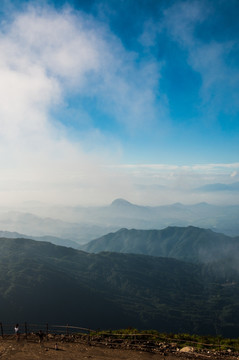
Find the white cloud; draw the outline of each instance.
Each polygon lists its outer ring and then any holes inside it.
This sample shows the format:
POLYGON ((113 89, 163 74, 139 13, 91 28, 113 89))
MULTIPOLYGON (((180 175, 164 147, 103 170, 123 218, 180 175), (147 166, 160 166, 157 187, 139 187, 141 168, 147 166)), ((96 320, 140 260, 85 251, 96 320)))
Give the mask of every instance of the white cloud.
POLYGON ((0 32, 0 170, 0 189, 2 202, 10 202, 34 199, 47 201, 75 203, 103 202, 104 196, 110 201, 121 188, 129 186, 123 181, 123 185, 103 166, 120 154, 119 144, 113 137, 105 139, 105 135, 96 128, 92 128, 90 115, 84 116, 84 121, 89 121, 84 130, 84 140, 80 142, 69 140, 67 126, 71 125, 67 119, 61 123, 51 115, 53 109, 67 107, 67 97, 73 92, 81 102, 81 96, 92 98, 96 97, 102 112, 112 117, 113 121, 117 120, 129 129, 135 129, 139 126, 145 126, 145 118, 147 113, 147 125, 155 120, 155 106, 154 89, 157 84, 159 73, 158 65, 152 62, 136 65, 137 55, 126 51, 118 39, 113 36, 108 29, 83 13, 72 13, 70 8, 59 13, 51 8, 29 7, 25 13, 16 13, 11 23, 4 24, 0 32), (112 179, 117 189, 109 190, 112 179))
MULTIPOLYGON (((18 102, 20 104, 30 100, 34 105, 45 105, 45 110, 53 104, 64 100, 64 96, 73 91, 80 95, 98 98, 102 110, 131 128, 133 121, 137 125, 145 122, 145 117, 147 113, 147 123, 154 120, 156 116, 156 108, 154 91, 158 84, 160 65, 152 60, 144 64, 137 65, 137 54, 129 53, 124 49, 119 40, 112 35, 109 31, 92 18, 80 13, 72 14, 69 9, 60 13, 48 8, 31 8, 25 13, 16 15, 15 20, 5 28, 0 37, 0 45, 1 55, 0 62, 2 71, 8 75, 3 79, 9 90, 14 88, 17 96, 22 95, 18 102)), ((4 98, 8 98, 8 93, 4 98)))
POLYGON ((6 37, 8 41, 10 40, 13 45, 10 49, 15 51, 15 54, 11 54, 11 64, 26 70, 27 65, 39 64, 49 75, 67 79, 67 83, 71 79, 78 82, 86 72, 96 70, 99 64, 99 46, 96 46, 97 42, 97 33, 86 28, 82 17, 76 17, 68 11, 60 13, 54 11, 49 8, 29 8, 28 12, 16 16, 15 21, 11 24, 7 30, 6 37), (20 64, 18 57, 14 57, 17 53, 20 57, 20 64))

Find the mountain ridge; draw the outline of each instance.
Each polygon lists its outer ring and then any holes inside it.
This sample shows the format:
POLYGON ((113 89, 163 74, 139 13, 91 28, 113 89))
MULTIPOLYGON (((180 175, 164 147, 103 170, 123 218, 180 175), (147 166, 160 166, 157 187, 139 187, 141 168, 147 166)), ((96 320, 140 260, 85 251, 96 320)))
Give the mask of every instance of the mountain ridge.
POLYGON ((227 257, 236 258, 239 254, 239 237, 230 237, 221 233, 217 233, 209 229, 204 229, 193 226, 183 227, 170 226, 161 230, 119 229, 119 231, 105 235, 88 243, 81 247, 82 250, 96 253, 103 251, 140 254, 174 258, 194 262, 207 262, 219 260, 227 257))
POLYGON ((59 238, 52 236, 47 235, 41 236, 27 235, 16 232, 4 231, 0 231, 0 238, 10 238, 15 239, 19 238, 30 239, 38 241, 42 241, 49 242, 53 244, 67 247, 71 247, 77 249, 79 248, 79 244, 72 240, 59 238))

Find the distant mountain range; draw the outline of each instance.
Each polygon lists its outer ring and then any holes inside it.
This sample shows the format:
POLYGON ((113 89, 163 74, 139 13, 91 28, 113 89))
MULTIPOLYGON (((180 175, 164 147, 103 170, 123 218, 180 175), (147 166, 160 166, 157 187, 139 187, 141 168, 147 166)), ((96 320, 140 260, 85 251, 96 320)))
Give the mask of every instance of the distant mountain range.
POLYGON ((164 257, 169 257, 185 261, 206 263, 221 260, 227 258, 235 259, 236 263, 239 257, 239 236, 234 238, 218 233, 216 233, 211 230, 190 226, 188 227, 168 227, 162 230, 150 230, 122 229, 116 232, 105 235, 82 246, 81 249, 88 252, 98 253, 103 251, 140 254, 164 257))
POLYGON ((231 268, 231 263, 228 259, 206 264, 194 264, 174 259, 139 255, 103 252, 99 254, 91 254, 69 248, 27 239, 10 239, 0 238, 0 295, 1 322, 31 322, 42 323, 75 324, 83 327, 107 329, 113 328, 134 327, 141 329, 156 329, 163 332, 176 332, 204 334, 214 334, 232 337, 239 337, 239 272, 231 268))
POLYGON ((77 249, 79 249, 79 244, 71 240, 70 240, 59 238, 52 236, 33 236, 22 234, 15 232, 4 231, 0 231, 0 238, 4 238, 19 239, 23 238, 26 239, 30 239, 34 240, 39 241, 49 242, 53 244, 67 247, 71 247, 77 249))
POLYGON ((212 192, 231 191, 238 192, 239 190, 239 182, 233 182, 235 183, 227 184, 219 183, 209 184, 202 186, 196 189, 197 191, 208 192, 212 192))
POLYGON ((68 239, 80 244, 86 243, 110 232, 114 232, 122 228, 148 230, 155 229, 159 230, 169 226, 192 226, 204 228, 223 233, 232 236, 239 236, 239 205, 218 206, 205 203, 201 203, 193 205, 185 205, 178 203, 170 205, 152 207, 135 205, 123 199, 117 199, 107 206, 97 207, 49 207, 35 204, 24 208, 20 211, 10 211, 0 208, 0 229, 5 231, 16 232, 30 236, 35 238, 41 236, 50 236, 64 239, 68 239))
POLYGON ((13 232, 17 232, 21 234, 25 234, 32 238, 47 236, 64 239, 62 240, 68 239, 75 242, 84 243, 97 237, 98 236, 103 235, 110 231, 115 230, 115 227, 109 227, 106 225, 102 226, 89 222, 88 224, 84 221, 79 221, 79 223, 71 221, 65 221, 55 218, 47 216, 47 209, 45 215, 41 217, 34 214, 17 211, 0 212, 0 228, 2 231, 13 232))

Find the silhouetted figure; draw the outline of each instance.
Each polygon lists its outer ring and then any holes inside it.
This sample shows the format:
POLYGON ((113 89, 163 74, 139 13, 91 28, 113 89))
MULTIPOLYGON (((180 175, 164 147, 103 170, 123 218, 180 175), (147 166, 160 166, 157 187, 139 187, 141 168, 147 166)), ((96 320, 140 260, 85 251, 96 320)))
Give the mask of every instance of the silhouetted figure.
POLYGON ((16 324, 14 329, 16 337, 16 340, 19 341, 20 339, 20 335, 19 324, 16 324))
POLYGON ((38 335, 39 339, 39 343, 42 344, 43 342, 44 336, 44 334, 41 329, 36 335, 38 335))

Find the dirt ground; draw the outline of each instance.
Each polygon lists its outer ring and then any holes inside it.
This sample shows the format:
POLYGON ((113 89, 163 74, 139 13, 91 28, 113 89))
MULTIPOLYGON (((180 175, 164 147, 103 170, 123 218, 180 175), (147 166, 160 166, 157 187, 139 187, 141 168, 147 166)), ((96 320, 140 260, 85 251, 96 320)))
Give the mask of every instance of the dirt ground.
POLYGON ((9 340, 0 339, 0 360, 10 360, 14 359, 21 360, 41 360, 45 359, 69 360, 87 359, 94 360, 106 360, 110 359, 117 360, 177 360, 195 360, 193 359, 202 360, 239 360, 239 358, 235 356, 219 356, 192 354, 174 354, 170 353, 166 354, 124 349, 115 349, 99 346, 91 346, 87 344, 79 343, 61 343, 57 344, 58 348, 56 351, 55 347, 56 341, 46 341, 41 344, 39 342, 23 339, 18 342, 15 340, 9 340))
POLYGON ((55 342, 48 341, 41 344, 24 340, 20 340, 19 342, 6 340, 0 340, 0 359, 9 360, 15 359, 22 360, 41 360, 45 359, 70 360, 86 359, 95 360, 106 360, 110 359, 119 360, 125 360, 129 359, 136 360, 150 360, 165 359, 162 355, 132 350, 118 349, 112 349, 105 347, 90 346, 77 343, 64 343, 58 344, 58 350, 55 350, 55 342))

